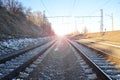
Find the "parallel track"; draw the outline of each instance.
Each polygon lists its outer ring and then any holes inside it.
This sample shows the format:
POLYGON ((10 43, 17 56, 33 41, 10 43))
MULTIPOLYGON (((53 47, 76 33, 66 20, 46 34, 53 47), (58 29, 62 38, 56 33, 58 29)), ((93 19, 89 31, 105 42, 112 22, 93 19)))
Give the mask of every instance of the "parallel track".
POLYGON ((1 56, 0 59, 0 64, 5 62, 11 60, 11 59, 23 54, 26 52, 34 49, 45 44, 46 42, 46 41, 42 43, 39 43, 39 44, 29 47, 28 47, 24 49, 18 51, 14 53, 8 54, 10 55, 1 56))
POLYGON ((1 62, 0 67, 0 80, 10 80, 17 76, 19 73, 20 72, 26 68, 28 66, 40 56, 49 48, 56 42, 54 41, 52 41, 48 43, 47 44, 43 43, 36 46, 34 46, 30 48, 28 48, 24 50, 22 50, 13 55, 10 55, 6 57, 2 58, 0 58, 0 64, 1 62))
POLYGON ((120 70, 120 64, 119 66, 120 59, 116 58, 116 57, 104 52, 97 49, 95 49, 91 48, 86 45, 80 44, 79 42, 79 44, 75 42, 71 41, 69 41, 71 45, 75 48, 80 55, 85 61, 92 69, 96 74, 98 78, 97 80, 119 80, 120 78, 120 72, 119 68, 120 70))
MULTIPOLYGON (((81 60, 82 61, 84 60, 87 63, 95 73, 97 76, 97 80, 119 80, 120 78, 120 66, 118 65, 120 61, 120 59, 116 58, 116 57, 111 55, 107 53, 105 53, 99 50, 91 48, 86 45, 75 43, 77 42, 69 41, 72 46, 75 50, 75 52, 79 53, 80 57, 81 56, 83 60, 81 60)), ((14 55, 9 58, 9 57, 6 59, 1 59, 2 63, 1 61, 0 68, 0 80, 10 80, 14 78, 18 78, 15 76, 18 76, 20 74, 23 78, 27 75, 30 75, 24 72, 21 71, 25 71, 24 70, 29 73, 32 72, 33 68, 34 68, 42 61, 39 58, 43 53, 55 43, 55 41, 51 41, 51 42, 44 45, 40 47, 40 45, 33 47, 29 49, 24 50, 26 51, 22 51, 18 53, 16 54, 18 55, 14 55)), ((80 63, 83 64, 83 65, 83 69, 84 67, 88 68, 87 67, 85 64, 84 66, 85 63, 80 63)), ((88 70, 90 70, 89 68, 88 70)), ((90 71, 89 73, 91 73, 90 71)))

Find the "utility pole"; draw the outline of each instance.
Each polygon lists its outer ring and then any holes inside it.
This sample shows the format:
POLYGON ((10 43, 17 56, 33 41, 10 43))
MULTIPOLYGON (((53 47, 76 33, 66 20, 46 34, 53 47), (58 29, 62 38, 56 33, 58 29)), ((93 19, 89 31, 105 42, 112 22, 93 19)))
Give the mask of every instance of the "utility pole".
POLYGON ((111 18, 112 16, 112 32, 114 29, 114 24, 113 13, 112 14, 111 18))
POLYGON ((110 17, 111 21, 111 25, 112 29, 111 27, 112 31, 114 31, 114 20, 113 13, 110 15, 106 15, 110 17))
POLYGON ((101 21, 100 28, 100 32, 103 32, 103 9, 99 10, 101 11, 101 21))
POLYGON ((74 33, 77 33, 78 32, 77 28, 77 24, 75 19, 74 26, 75 24, 75 29, 74 33))

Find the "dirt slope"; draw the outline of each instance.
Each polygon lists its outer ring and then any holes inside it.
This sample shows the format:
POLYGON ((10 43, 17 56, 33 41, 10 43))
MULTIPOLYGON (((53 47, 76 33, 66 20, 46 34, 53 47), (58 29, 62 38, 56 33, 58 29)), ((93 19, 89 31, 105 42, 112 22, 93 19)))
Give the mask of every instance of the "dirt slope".
POLYGON ((14 37, 36 37, 40 36, 38 37, 42 36, 43 32, 41 28, 42 27, 39 27, 34 24, 28 20, 27 19, 24 15, 16 14, 11 13, 7 11, 4 9, 0 9, 0 40, 3 39, 14 37))

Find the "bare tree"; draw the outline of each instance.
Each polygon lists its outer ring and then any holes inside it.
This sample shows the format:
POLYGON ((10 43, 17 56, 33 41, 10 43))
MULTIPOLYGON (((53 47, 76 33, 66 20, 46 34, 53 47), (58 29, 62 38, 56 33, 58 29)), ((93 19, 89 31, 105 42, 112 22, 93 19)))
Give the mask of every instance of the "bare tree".
POLYGON ((43 22, 43 14, 42 16, 41 12, 32 12, 34 13, 30 13, 29 12, 28 19, 38 26, 42 26, 43 22))
POLYGON ((5 8, 4 3, 3 4, 4 0, 0 0, 0 8, 5 8))
POLYGON ((20 2, 17 1, 19 0, 0 0, 1 4, 2 2, 3 7, 4 7, 9 11, 14 13, 18 13, 21 12, 19 13, 24 12, 24 8, 20 2))
POLYGON ((2 6, 2 1, 0 0, 0 6, 2 6))
POLYGON ((31 7, 29 7, 25 9, 25 11, 26 17, 27 15, 28 17, 31 12, 31 7))
POLYGON ((48 20, 45 16, 45 15, 40 12, 32 12, 34 13, 29 13, 31 14, 27 15, 28 20, 32 21, 33 23, 40 27, 43 32, 44 35, 48 35, 48 33, 51 34, 52 32, 51 24, 50 24, 48 20))

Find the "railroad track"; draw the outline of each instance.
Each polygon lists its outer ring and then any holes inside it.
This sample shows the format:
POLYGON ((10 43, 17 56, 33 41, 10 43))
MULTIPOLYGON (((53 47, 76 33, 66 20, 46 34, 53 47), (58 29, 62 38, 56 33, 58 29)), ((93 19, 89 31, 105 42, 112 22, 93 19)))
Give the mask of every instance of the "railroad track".
POLYGON ((88 72, 86 73, 93 74, 95 73, 97 76, 98 77, 93 79, 102 80, 120 80, 120 64, 119 66, 120 62, 120 59, 115 57, 116 56, 111 55, 108 53, 106 53, 98 49, 96 49, 86 46, 88 45, 80 44, 79 42, 79 44, 75 42, 71 41, 69 41, 71 45, 75 48, 80 55, 78 56, 82 58, 81 61, 81 67, 82 65, 85 70, 88 69, 88 72))
POLYGON ((0 64, 5 62, 20 55, 24 54, 26 52, 36 48, 43 45, 47 43, 47 41, 42 42, 44 43, 40 43, 36 45, 29 47, 26 48, 15 52, 16 53, 12 53, 8 55, 0 56, 0 64))
MULTIPOLYGON (((13 79, 20 74, 22 74, 22 71, 36 60, 38 58, 49 48, 55 43, 55 39, 54 41, 49 42, 45 44, 46 43, 40 44, 39 44, 36 46, 31 47, 24 50, 22 50, 14 54, 1 58, 0 59, 0 80, 13 80, 11 79, 15 80, 13 79)), ((27 71, 29 72, 32 70, 28 68, 27 69, 27 71)), ((31 67, 35 67, 35 65, 31 65, 31 67)), ((23 75, 28 75, 24 73, 23 73, 23 75)))
MULTIPOLYGON (((110 55, 110 54, 102 52, 103 51, 97 50, 86 46, 86 45, 75 43, 77 42, 69 41, 70 42, 69 46, 70 45, 74 52, 76 56, 79 60, 81 62, 79 62, 83 68, 85 73, 87 74, 88 78, 88 79, 93 80, 119 80, 120 78, 120 67, 119 65, 120 61, 119 59, 115 57, 110 55)), ((47 54, 48 53, 43 53, 54 46, 55 41, 52 41, 44 45, 35 47, 36 48, 29 49, 24 52, 24 51, 20 53, 16 56, 11 56, 11 58, 4 61, 0 63, 0 80, 9 80, 24 79, 28 78, 31 73, 35 71, 33 70, 38 67, 38 63, 39 65, 43 59, 44 59, 47 54)))

